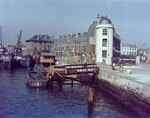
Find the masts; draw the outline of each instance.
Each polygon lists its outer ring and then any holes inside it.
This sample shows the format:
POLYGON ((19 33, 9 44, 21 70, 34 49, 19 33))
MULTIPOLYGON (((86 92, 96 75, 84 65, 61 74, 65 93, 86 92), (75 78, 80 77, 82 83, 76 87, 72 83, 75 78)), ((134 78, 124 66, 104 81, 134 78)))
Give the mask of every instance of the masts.
POLYGON ((21 29, 19 35, 17 45, 18 48, 21 47, 21 39, 22 31, 21 29))
POLYGON ((2 27, 0 23, 0 47, 2 47, 2 27))

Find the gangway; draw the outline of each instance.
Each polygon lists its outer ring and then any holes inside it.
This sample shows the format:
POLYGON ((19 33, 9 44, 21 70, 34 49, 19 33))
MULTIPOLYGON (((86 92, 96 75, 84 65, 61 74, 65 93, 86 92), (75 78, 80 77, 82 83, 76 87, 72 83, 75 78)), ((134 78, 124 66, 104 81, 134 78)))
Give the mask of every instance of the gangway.
POLYGON ((84 82, 82 81, 86 82, 90 82, 88 81, 93 82, 94 80, 94 79, 98 77, 98 66, 97 68, 96 64, 73 64, 75 65, 71 65, 57 66, 58 65, 51 66, 47 68, 47 72, 46 76, 48 81, 48 85, 52 87, 53 82, 56 81, 59 83, 59 87, 62 88, 62 85, 64 81, 71 80, 72 85, 73 85, 73 81, 77 81, 82 82, 80 81, 84 82))

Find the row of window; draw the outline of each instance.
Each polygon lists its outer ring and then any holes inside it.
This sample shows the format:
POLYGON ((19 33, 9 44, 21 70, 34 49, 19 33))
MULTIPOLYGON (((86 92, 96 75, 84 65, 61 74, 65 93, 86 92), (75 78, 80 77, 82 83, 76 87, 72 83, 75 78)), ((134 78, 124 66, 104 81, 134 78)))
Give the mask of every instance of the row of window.
POLYGON ((122 50, 136 50, 138 48, 122 48, 122 50))
POLYGON ((133 54, 137 54, 137 52, 122 52, 123 55, 133 54))

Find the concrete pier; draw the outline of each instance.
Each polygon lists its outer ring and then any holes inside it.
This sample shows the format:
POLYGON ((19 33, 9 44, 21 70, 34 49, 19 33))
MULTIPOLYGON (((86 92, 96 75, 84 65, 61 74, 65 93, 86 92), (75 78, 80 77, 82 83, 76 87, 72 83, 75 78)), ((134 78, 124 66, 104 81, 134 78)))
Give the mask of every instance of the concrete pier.
POLYGON ((99 86, 100 88, 114 96, 123 103, 128 106, 140 115, 141 117, 146 118, 150 118, 150 72, 149 74, 150 70, 149 71, 150 64, 148 68, 146 68, 140 65, 141 66, 131 67, 123 67, 123 72, 121 72, 118 70, 112 70, 111 66, 101 65, 99 65, 98 88, 99 86), (139 67, 143 67, 144 68, 139 68, 139 67), (130 73, 127 72, 130 71, 130 73))

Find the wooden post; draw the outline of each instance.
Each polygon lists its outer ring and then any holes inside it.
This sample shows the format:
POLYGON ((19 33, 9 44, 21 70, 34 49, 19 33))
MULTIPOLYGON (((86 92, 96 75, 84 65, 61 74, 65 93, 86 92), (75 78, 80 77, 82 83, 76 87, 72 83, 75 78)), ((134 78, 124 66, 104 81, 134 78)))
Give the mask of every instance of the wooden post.
POLYGON ((62 86, 63 82, 62 78, 59 77, 59 90, 62 90, 62 86))
POLYGON ((94 85, 97 87, 97 83, 99 72, 99 68, 97 66, 95 77, 94 85))
POLYGON ((48 86, 50 87, 51 90, 52 88, 52 76, 51 75, 48 82, 48 86))
POLYGON ((95 89, 91 87, 89 89, 88 103, 89 103, 89 102, 94 103, 94 99, 95 89))
POLYGON ((94 105, 94 102, 95 90, 94 88, 90 87, 89 90, 88 103, 88 118, 92 118, 93 109, 94 105))
POLYGON ((73 88, 73 79, 71 79, 71 85, 73 88))

